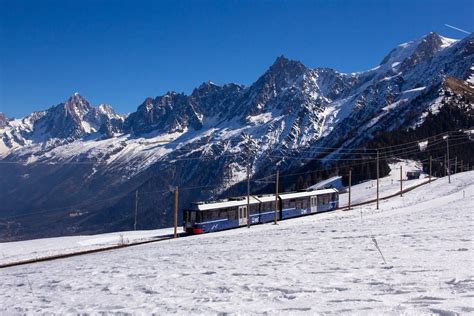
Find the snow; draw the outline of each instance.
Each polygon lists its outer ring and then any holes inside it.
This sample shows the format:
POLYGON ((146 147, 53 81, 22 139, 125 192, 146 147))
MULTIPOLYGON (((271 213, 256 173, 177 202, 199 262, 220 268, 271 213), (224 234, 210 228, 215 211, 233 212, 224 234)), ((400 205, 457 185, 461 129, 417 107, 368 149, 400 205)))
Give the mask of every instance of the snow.
POLYGON ((54 238, 48 238, 25 241, 12 242, 4 243, 0 243, 0 264, 4 264, 14 262, 47 257, 64 254, 74 253, 79 251, 83 251, 103 248, 118 245, 121 243, 127 243, 143 241, 154 239, 174 233, 172 227, 163 229, 144 231, 134 231, 118 232, 98 235, 84 236, 77 236, 54 238))
POLYGON ((268 112, 253 116, 249 116, 248 119, 249 121, 254 123, 257 124, 264 124, 270 122, 273 118, 273 113, 271 112, 268 112))
MULTIPOLYGON (((400 167, 402 167, 403 181, 403 189, 406 189, 427 181, 428 174, 421 172, 420 179, 407 180, 406 176, 406 172, 411 171, 420 171, 423 169, 421 163, 410 160, 400 160, 399 162, 388 164, 391 170, 388 176, 379 179, 379 196, 382 197, 394 194, 400 191, 400 167)), ((375 199, 376 197, 376 189, 377 187, 376 180, 370 180, 354 186, 351 189, 351 202, 354 204, 375 199)), ((340 206, 344 206, 348 205, 348 193, 340 194, 339 199, 340 206)))
MULTIPOLYGON (((382 108, 382 110, 387 111, 393 110, 394 109, 398 107, 399 105, 404 104, 409 101, 407 100, 409 99, 401 99, 388 105, 382 108)), ((374 119, 378 119, 377 117, 374 119)))
POLYGON ((335 176, 330 178, 319 182, 307 188, 307 190, 318 190, 324 188, 330 187, 335 188, 339 190, 343 187, 342 182, 342 177, 340 176, 335 176))
POLYGON ((426 150, 426 149, 428 145, 428 141, 423 141, 418 143, 420 151, 422 151, 426 150))
POLYGON ((422 86, 424 87, 420 87, 412 89, 406 90, 402 92, 404 94, 416 92, 422 91, 426 89, 426 87, 422 86))
POLYGON ((474 66, 471 66, 470 71, 471 69, 471 74, 469 78, 468 77, 467 82, 472 83, 470 84, 474 84, 474 66))
POLYGON ((81 125, 85 132, 88 133, 95 132, 95 129, 92 128, 90 124, 91 123, 89 123, 85 121, 81 121, 81 125))
POLYGON ((439 37, 441 38, 442 43, 441 48, 446 48, 459 41, 460 40, 444 37, 440 35, 439 37))
MULTIPOLYGON (((175 312, 182 314, 253 313, 290 314, 298 313, 315 314, 433 314, 472 313, 474 292, 473 253, 473 225, 474 171, 452 175, 450 185, 445 177, 393 199, 381 201, 379 211, 372 205, 356 208, 351 211, 326 213, 281 222, 276 226, 271 224, 167 241, 100 253, 23 266, 1 269, 0 313, 69 313, 151 313, 166 314, 175 312), (373 241, 377 243, 385 259, 385 264, 373 241)), ((46 244, 81 245, 71 237, 22 242, 23 248, 14 246, 9 243, 1 244, 0 252, 21 253, 22 249, 40 247, 46 244)), ((108 234, 103 236, 85 237, 82 241, 92 240, 92 244, 114 241, 113 235, 108 234)))

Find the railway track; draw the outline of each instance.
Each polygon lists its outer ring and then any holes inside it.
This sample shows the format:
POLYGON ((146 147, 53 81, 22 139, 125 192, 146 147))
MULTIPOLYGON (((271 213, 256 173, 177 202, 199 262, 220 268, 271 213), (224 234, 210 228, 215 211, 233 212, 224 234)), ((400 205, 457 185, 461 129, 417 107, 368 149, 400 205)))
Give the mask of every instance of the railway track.
MULTIPOLYGON (((50 261, 72 257, 96 253, 104 252, 141 245, 147 244, 154 243, 166 240, 173 239, 174 236, 172 234, 168 235, 160 236, 158 238, 154 239, 135 242, 132 243, 115 245, 101 248, 78 251, 64 254, 54 255, 31 259, 26 260, 0 264, 0 269, 31 264, 50 261)), ((405 193, 424 185, 428 184, 429 180, 402 190, 402 193, 405 193)), ((353 207, 365 205, 375 203, 376 199, 369 200, 351 205, 351 209, 353 207)), ((385 196, 378 199, 380 200, 386 200, 400 195, 400 190, 399 192, 385 196)), ((341 211, 349 211, 348 205, 341 207, 335 209, 341 211)), ((180 233, 177 237, 183 237, 187 235, 184 233, 180 233)), ((434 181, 437 179, 433 179, 430 181, 434 181)))

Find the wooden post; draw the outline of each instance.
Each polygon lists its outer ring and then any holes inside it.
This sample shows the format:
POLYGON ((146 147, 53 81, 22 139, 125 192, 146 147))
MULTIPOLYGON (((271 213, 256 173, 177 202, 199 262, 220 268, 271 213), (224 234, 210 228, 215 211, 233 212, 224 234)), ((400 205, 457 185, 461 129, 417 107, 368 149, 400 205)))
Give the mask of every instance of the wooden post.
POLYGON ((429 163, 429 183, 431 183, 432 173, 432 156, 430 156, 429 163))
POLYGON ((178 201, 179 203, 178 194, 178 185, 175 190, 175 199, 174 216, 174 238, 176 238, 178 237, 177 233, 178 215, 178 201))
POLYGON ((463 160, 461 160, 460 163, 460 171, 463 172, 464 170, 463 160))
POLYGON ((451 175, 450 165, 449 148, 449 132, 446 138, 447 152, 447 157, 448 171, 447 169, 448 173, 448 183, 451 183, 450 175, 451 175))
POLYGON ((275 202, 274 219, 274 224, 277 225, 278 216, 277 213, 279 209, 279 201, 278 197, 279 185, 279 170, 277 170, 276 177, 276 186, 275 191, 276 189, 275 198, 275 202))
POLYGON ((137 228, 137 221, 138 205, 138 190, 136 190, 135 195, 135 208, 134 225, 134 229, 136 232, 137 228))
POLYGON ((457 156, 455 156, 455 163, 454 174, 456 174, 458 170, 457 168, 458 166, 457 156))
POLYGON ((444 162, 443 166, 444 172, 444 176, 447 176, 447 166, 446 153, 444 156, 444 162))
MULTIPOLYGON (((248 155, 247 172, 247 227, 250 228, 250 174, 250 155, 248 155)), ((250 150, 249 151, 250 153, 250 150)))
POLYGON ((403 187, 402 183, 403 177, 402 166, 400 166, 400 195, 402 198, 403 194, 403 187))
POLYGON ((352 174, 352 170, 350 167, 349 172, 349 184, 348 201, 348 209, 351 210, 351 190, 352 174))
POLYGON ((376 163, 377 171, 377 191, 376 208, 378 211, 379 207, 379 152, 377 149, 377 165, 376 163))

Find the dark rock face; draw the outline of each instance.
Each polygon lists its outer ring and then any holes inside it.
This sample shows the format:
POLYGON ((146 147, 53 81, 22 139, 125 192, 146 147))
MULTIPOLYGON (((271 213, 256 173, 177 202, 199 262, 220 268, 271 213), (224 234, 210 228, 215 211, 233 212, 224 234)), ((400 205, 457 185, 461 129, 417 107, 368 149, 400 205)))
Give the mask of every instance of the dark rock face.
POLYGON ((51 138, 79 138, 85 134, 84 128, 81 124, 86 113, 90 111, 92 107, 89 102, 77 93, 76 93, 67 100, 67 101, 56 106, 47 111, 46 115, 41 118, 34 123, 34 129, 44 136, 51 138))
POLYGON ((216 85, 211 82, 207 82, 195 89, 193 91, 190 97, 190 103, 206 117, 218 117, 222 119, 229 118, 229 114, 238 107, 238 100, 240 97, 244 88, 243 86, 231 83, 220 86, 216 85))
POLYGON ((131 114, 126 120, 124 124, 125 132, 135 134, 144 134, 153 132, 164 133, 168 133, 183 132, 188 126, 198 131, 202 126, 201 116, 197 109, 192 105, 188 97, 183 94, 179 94, 174 92, 169 92, 163 96, 158 97, 154 99, 148 98, 138 107, 137 111, 131 114))
POLYGON ((425 61, 435 55, 441 48, 443 44, 441 37, 438 34, 431 32, 421 40, 421 41, 417 46, 413 54, 409 57, 402 63, 401 70, 405 70, 405 71, 421 62, 425 61))

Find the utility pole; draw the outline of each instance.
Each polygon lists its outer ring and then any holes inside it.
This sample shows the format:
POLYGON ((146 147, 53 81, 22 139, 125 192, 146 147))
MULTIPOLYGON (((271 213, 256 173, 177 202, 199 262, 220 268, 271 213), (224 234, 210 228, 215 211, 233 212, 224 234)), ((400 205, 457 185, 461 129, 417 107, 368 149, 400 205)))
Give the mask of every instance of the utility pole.
POLYGON ((454 173, 455 175, 458 171, 458 167, 457 169, 458 165, 457 161, 458 163, 457 156, 455 156, 455 166, 454 173))
POLYGON ((402 183, 403 177, 402 166, 400 166, 400 197, 404 196, 403 195, 403 188, 402 183))
POLYGON ((377 167, 377 197, 376 208, 378 211, 379 207, 379 152, 377 149, 377 165, 376 163, 377 167))
POLYGON ((174 217, 174 238, 176 238, 178 237, 177 233, 178 217, 178 201, 179 203, 178 194, 178 185, 175 190, 175 200, 174 217))
POLYGON ((431 183, 432 171, 432 156, 430 156, 429 163, 429 183, 431 183))
POLYGON ((138 205, 138 190, 136 190, 135 195, 135 208, 134 225, 134 229, 136 232, 137 228, 137 221, 138 205))
POLYGON ((274 219, 274 224, 277 225, 277 220, 278 220, 277 216, 277 212, 279 209, 279 201, 278 197, 279 185, 279 170, 277 170, 276 177, 276 185, 275 202, 274 219))
POLYGON ((248 148, 248 152, 247 171, 247 227, 250 228, 250 174, 250 148, 248 148))
POLYGON ((351 190, 352 174, 352 170, 350 167, 349 172, 349 184, 348 201, 348 210, 351 210, 351 190))
POLYGON ((449 148, 449 132, 446 137, 447 151, 447 157, 448 171, 447 169, 448 173, 448 182, 451 183, 450 176, 451 172, 450 169, 450 165, 449 148))
POLYGON ((447 176, 447 166, 446 153, 444 156, 444 162, 443 166, 444 172, 444 176, 447 176))
POLYGON ((463 160, 461 160, 460 163, 460 171, 463 172, 464 171, 463 160))

